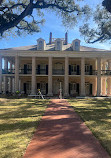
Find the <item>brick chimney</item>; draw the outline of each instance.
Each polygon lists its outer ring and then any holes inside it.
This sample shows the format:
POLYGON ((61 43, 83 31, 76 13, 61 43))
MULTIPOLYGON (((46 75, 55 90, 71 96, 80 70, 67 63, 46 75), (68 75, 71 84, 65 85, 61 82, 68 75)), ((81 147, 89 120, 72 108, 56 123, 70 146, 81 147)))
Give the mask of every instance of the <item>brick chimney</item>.
POLYGON ((49 44, 52 44, 52 32, 50 32, 49 40, 49 44))
POLYGON ((66 31, 65 36, 65 45, 69 44, 68 43, 68 33, 66 31))

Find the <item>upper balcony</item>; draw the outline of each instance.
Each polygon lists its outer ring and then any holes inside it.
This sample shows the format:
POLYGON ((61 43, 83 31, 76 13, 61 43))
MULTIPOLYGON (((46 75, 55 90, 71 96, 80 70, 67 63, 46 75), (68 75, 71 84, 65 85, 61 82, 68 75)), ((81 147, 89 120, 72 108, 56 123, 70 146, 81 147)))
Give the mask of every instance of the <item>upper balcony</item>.
POLYGON ((19 74, 32 74, 32 69, 19 69, 19 74))
POLYGON ((97 70, 93 70, 85 72, 85 75, 97 75, 97 70))
POLYGON ((52 75, 64 75, 64 69, 53 69, 52 73, 54 74, 52 75))
POLYGON ((101 75, 111 75, 111 70, 101 70, 101 75))
POLYGON ((80 75, 82 73, 79 71, 71 71, 70 70, 69 75, 80 75))
POLYGON ((15 69, 2 69, 2 74, 15 74, 15 69))
MULTIPOLYGON (((65 70, 63 69, 52 69, 52 75, 64 75, 65 74, 65 70)), ((48 75, 48 69, 36 69, 36 74, 39 75, 48 75)), ((14 74, 15 74, 15 69, 2 69, 2 74, 11 74, 9 75, 14 74)), ((24 75, 28 74, 32 74, 32 69, 19 69, 19 74, 26 74, 24 75)), ((89 71, 85 71, 85 75, 97 75, 97 70, 91 70, 89 71)), ((101 75, 106 76, 104 75, 109 76, 111 75, 111 70, 101 70, 101 75)), ((81 75, 81 71, 80 70, 78 71, 69 71, 69 75, 81 75)))
POLYGON ((36 69, 36 74, 39 75, 48 75, 48 69, 36 69))

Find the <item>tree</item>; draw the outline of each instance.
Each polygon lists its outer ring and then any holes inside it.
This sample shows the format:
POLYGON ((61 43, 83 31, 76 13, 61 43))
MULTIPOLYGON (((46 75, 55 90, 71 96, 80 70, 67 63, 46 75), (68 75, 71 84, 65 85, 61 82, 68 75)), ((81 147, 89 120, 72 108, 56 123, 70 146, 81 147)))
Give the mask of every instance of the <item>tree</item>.
POLYGON ((21 35, 24 31, 28 33, 40 32, 40 23, 41 25, 44 21, 43 17, 42 19, 44 9, 45 10, 48 9, 52 11, 55 11, 57 15, 59 15, 62 19, 62 21, 65 26, 73 25, 78 22, 77 21, 78 17, 82 15, 86 15, 88 14, 90 10, 87 5, 83 7, 79 7, 74 1, 75 0, 15 0, 7 0, 0 0, 0 5, 1 3, 0 10, 0 35, 3 37, 4 34, 15 28, 16 28, 15 31, 18 35, 21 35), (36 16, 34 16, 34 12, 36 11, 36 16), (41 17, 41 21, 40 19, 41 17))
POLYGON ((105 9, 111 13, 111 0, 104 0, 102 3, 102 4, 105 8, 105 9))
POLYGON ((96 23, 91 27, 90 23, 88 23, 84 24, 81 28, 80 26, 80 31, 81 33, 84 37, 86 42, 89 43, 94 43, 100 41, 98 42, 103 42, 109 40, 110 42, 111 38, 111 0, 104 0, 101 6, 99 5, 96 10, 93 15, 93 21, 96 23), (102 6, 103 4, 103 8, 102 6))

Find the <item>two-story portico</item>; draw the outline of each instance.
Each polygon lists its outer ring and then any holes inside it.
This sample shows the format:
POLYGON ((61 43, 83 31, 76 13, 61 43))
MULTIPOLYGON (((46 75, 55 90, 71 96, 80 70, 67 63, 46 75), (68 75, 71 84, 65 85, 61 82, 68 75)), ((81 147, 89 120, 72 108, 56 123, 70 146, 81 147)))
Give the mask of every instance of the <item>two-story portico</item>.
POLYGON ((41 92, 50 96, 54 96, 59 95, 60 81, 62 85, 62 91, 64 96, 111 96, 111 51, 100 50, 86 47, 80 46, 80 41, 76 39, 70 44, 65 44, 64 40, 59 39, 58 41, 57 39, 52 42, 46 45, 44 40, 38 40, 40 45, 35 46, 23 47, 16 48, 4 50, 0 50, 0 93, 4 93, 4 94, 9 92, 14 93, 18 91, 28 94, 37 94, 37 89, 41 89, 41 92), (73 49, 76 47, 76 50, 73 49))

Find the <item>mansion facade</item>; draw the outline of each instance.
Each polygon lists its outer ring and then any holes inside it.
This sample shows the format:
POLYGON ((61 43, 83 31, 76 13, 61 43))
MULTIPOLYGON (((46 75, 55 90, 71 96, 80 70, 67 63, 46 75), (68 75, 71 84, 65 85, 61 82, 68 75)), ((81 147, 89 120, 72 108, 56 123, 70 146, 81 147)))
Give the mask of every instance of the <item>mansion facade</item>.
POLYGON ((50 33, 49 42, 50 43, 46 44, 45 40, 40 37, 37 41, 37 45, 12 48, 8 49, 1 49, 0 52, 0 94, 15 93, 18 91, 27 95, 31 94, 33 95, 37 94, 37 89, 40 89, 42 94, 49 96, 58 96, 60 92, 60 84, 62 88, 62 94, 64 97, 73 96, 71 97, 80 96, 111 96, 111 51, 87 47, 80 45, 80 40, 77 39, 73 40, 71 44, 68 43, 67 33, 65 34, 65 38, 52 38, 52 33, 50 33))

